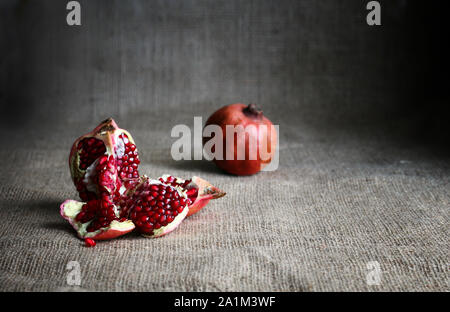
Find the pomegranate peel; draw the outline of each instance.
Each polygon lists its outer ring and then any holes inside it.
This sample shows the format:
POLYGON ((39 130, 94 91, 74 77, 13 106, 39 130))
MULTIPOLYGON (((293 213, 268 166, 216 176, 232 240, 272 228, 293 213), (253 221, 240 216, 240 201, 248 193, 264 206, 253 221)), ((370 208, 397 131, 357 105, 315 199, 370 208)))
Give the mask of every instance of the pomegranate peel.
POLYGON ((207 181, 201 178, 194 176, 191 183, 186 187, 189 189, 198 187, 198 195, 193 204, 189 205, 189 211, 188 216, 195 214, 208 204, 211 199, 216 199, 222 197, 226 195, 226 193, 216 187, 212 185, 207 181))
POLYGON ((94 231, 88 231, 88 228, 92 220, 87 222, 81 222, 77 221, 76 217, 82 210, 83 205, 87 203, 69 199, 63 202, 60 207, 60 213, 63 218, 67 220, 76 231, 78 235, 81 239, 91 238, 97 240, 103 240, 112 239, 121 236, 130 232, 134 230, 135 226, 131 220, 112 220, 108 226, 100 228, 94 231))

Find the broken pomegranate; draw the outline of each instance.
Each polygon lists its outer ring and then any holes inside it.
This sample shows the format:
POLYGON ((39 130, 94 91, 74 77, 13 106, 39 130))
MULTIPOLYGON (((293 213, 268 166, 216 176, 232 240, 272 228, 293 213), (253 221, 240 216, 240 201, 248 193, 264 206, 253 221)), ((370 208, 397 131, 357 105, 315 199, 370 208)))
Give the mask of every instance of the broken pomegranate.
POLYGON ((131 135, 125 130, 119 128, 113 119, 109 118, 101 123, 91 132, 77 139, 73 144, 69 158, 69 163, 71 175, 80 197, 84 201, 101 198, 105 194, 112 196, 117 196, 124 193, 128 185, 128 181, 139 178, 138 167, 140 163, 138 152, 131 135))
POLYGON ((201 178, 195 177, 185 180, 168 175, 163 176, 157 180, 152 180, 145 176, 139 176, 138 170, 139 160, 137 149, 131 136, 127 131, 119 128, 112 118, 101 122, 92 132, 77 139, 73 145, 69 158, 70 171, 73 181, 80 196, 83 201, 67 200, 60 205, 60 214, 73 226, 80 238, 85 240, 86 246, 95 246, 95 240, 102 240, 111 239, 128 233, 136 228, 144 237, 158 237, 173 231, 185 217, 194 214, 202 208, 212 199, 221 197, 226 194, 201 178))
POLYGON ((186 216, 188 212, 188 196, 179 188, 168 185, 156 180, 147 179, 142 184, 138 186, 136 190, 131 197, 130 218, 134 223, 138 231, 145 237, 160 237, 174 230, 186 216))
POLYGON ((158 179, 161 182, 172 186, 179 187, 186 193, 187 197, 189 211, 187 216, 191 216, 203 208, 212 199, 216 199, 221 197, 227 194, 216 187, 215 187, 205 180, 195 176, 192 179, 184 180, 180 178, 169 175, 164 175, 158 179))
POLYGON ((138 166, 140 162, 137 149, 131 136, 126 130, 119 128, 113 119, 109 118, 101 123, 91 132, 77 139, 73 144, 69 158, 69 162, 71 175, 80 197, 85 203, 67 201, 61 205, 61 215, 68 220, 77 231, 80 238, 94 237, 98 240, 113 238, 131 231, 134 227, 133 223, 121 217, 120 206, 116 205, 120 198, 126 194, 129 188, 135 186, 134 181, 139 179, 138 166))
POLYGON ((115 215, 114 218, 110 218, 109 213, 110 209, 104 209, 98 204, 102 201, 96 200, 92 200, 86 203, 73 200, 67 200, 60 205, 60 212, 61 216, 68 221, 77 232, 78 236, 82 239, 90 238, 97 240, 105 240, 115 238, 130 232, 135 228, 133 222, 124 218, 118 218, 118 213, 115 205, 111 205, 115 215))

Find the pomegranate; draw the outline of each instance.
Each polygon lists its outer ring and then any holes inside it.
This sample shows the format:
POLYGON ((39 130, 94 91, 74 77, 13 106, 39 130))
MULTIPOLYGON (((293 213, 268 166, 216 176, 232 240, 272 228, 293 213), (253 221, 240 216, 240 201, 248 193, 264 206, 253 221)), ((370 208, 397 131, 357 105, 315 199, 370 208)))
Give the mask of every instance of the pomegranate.
POLYGON ((128 180, 139 178, 138 167, 140 163, 138 152, 131 135, 125 130, 119 128, 113 119, 109 118, 101 123, 91 132, 77 139, 73 144, 69 158, 69 163, 72 179, 79 193, 80 198, 84 201, 101 198, 105 194, 112 196, 117 196, 126 191, 128 180))
POLYGON ((133 194, 130 199, 130 218, 136 226, 136 228, 144 237, 160 237, 174 230, 186 216, 188 212, 188 198, 186 193, 182 192, 180 188, 165 184, 159 181, 146 178, 143 183, 139 185, 133 194))
POLYGON ((107 119, 101 123, 92 132, 77 139, 72 147, 69 159, 70 170, 73 181, 83 202, 72 200, 67 200, 60 205, 60 213, 74 228, 80 238, 85 240, 86 246, 95 246, 95 240, 102 240, 111 239, 128 233, 136 228, 144 237, 158 237, 166 234, 174 230, 186 216, 191 215, 203 208, 211 199, 222 197, 226 194, 199 177, 185 180, 168 175, 163 176, 157 180, 152 180, 146 176, 139 176, 138 170, 139 160, 137 149, 131 136, 126 130, 120 129, 112 119, 107 119))
POLYGON ((118 212, 116 206, 112 205, 115 212, 115 216, 111 221, 108 217, 103 217, 103 212, 98 204, 99 200, 94 199, 86 203, 73 200, 67 200, 62 203, 60 207, 60 213, 62 217, 68 221, 77 232, 78 236, 82 239, 91 238, 91 239, 100 240, 112 239, 130 232, 135 228, 133 222, 124 218, 118 218, 117 216, 118 212))
MULTIPOLYGON (((229 173, 237 175, 251 175, 257 173, 270 163, 275 153, 277 141, 277 135, 276 130, 271 121, 265 117, 261 111, 257 109, 255 104, 246 105, 239 103, 235 103, 221 108, 211 115, 206 122, 205 127, 209 125, 219 125, 223 134, 223 155, 215 155, 214 162, 222 169, 229 173), (244 129, 245 131, 237 131, 233 133, 227 133, 227 126, 244 129)), ((208 138, 203 138, 203 144, 206 144, 208 138)), ((213 146, 211 150, 214 154, 216 148, 213 146)))
POLYGON ((72 179, 83 202, 67 201, 61 205, 61 215, 70 222, 81 238, 94 238, 98 240, 113 238, 127 233, 134 229, 133 223, 121 217, 120 207, 116 204, 129 188, 135 185, 134 181, 139 178, 138 167, 140 162, 137 149, 131 136, 127 131, 119 128, 113 119, 109 118, 101 123, 91 132, 77 139, 73 144, 69 158, 69 163, 72 179))
POLYGON ((187 199, 189 211, 187 216, 191 216, 203 208, 212 199, 216 199, 226 195, 226 193, 217 188, 213 186, 207 181, 195 176, 191 179, 186 180, 168 175, 164 175, 158 179, 163 183, 177 187, 180 187, 187 196, 187 199))

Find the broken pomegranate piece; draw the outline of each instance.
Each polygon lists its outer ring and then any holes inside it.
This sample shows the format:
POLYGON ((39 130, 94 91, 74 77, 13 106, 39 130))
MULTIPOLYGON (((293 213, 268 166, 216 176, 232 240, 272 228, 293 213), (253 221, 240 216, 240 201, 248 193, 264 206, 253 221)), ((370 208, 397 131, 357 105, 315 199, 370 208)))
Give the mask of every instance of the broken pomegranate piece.
POLYGON ((96 240, 105 240, 114 238, 123 235, 132 231, 135 227, 132 221, 122 218, 118 218, 115 205, 105 208, 103 207, 101 200, 92 200, 86 203, 73 200, 67 200, 60 205, 60 212, 61 216, 68 221, 77 232, 78 236, 82 239, 90 238, 96 240), (113 218, 111 211, 115 214, 113 218))
POLYGON ((133 221, 138 231, 145 237, 160 237, 174 230, 186 216, 188 212, 188 200, 187 195, 178 188, 164 184, 156 180, 151 180, 147 178, 135 191, 131 198, 130 214, 129 218, 133 221))
POLYGON ((105 192, 109 195, 124 193, 128 186, 128 180, 139 179, 138 167, 140 163, 138 152, 130 133, 123 129, 119 128, 113 119, 109 118, 101 123, 91 132, 77 139, 73 144, 69 158, 69 163, 71 175, 80 197, 84 202, 93 199, 99 199, 105 192))
POLYGON ((61 213, 72 225, 77 230, 79 237, 96 237, 96 239, 110 239, 129 232, 132 222, 121 217, 120 206, 121 199, 125 197, 130 188, 134 188, 139 180, 138 166, 140 162, 138 152, 131 135, 125 130, 119 128, 113 119, 109 118, 101 123, 91 132, 77 139, 73 144, 69 158, 69 162, 71 175, 80 197, 85 203, 74 205, 72 201, 63 202, 61 213), (66 213, 68 203, 72 206, 76 206, 79 211, 66 213))
POLYGON ((192 179, 184 180, 180 178, 169 175, 164 175, 158 179, 163 183, 176 187, 180 187, 185 194, 187 195, 188 199, 188 203, 189 211, 187 216, 191 216, 199 211, 205 206, 206 206, 211 199, 217 199, 227 194, 213 185, 207 181, 198 177, 194 176, 192 179))

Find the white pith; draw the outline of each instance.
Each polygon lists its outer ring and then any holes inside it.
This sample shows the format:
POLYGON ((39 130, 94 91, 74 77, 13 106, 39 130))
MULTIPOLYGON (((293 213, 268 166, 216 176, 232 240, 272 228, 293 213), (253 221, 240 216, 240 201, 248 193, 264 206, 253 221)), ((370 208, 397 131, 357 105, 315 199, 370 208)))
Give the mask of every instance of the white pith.
POLYGON ((94 193, 97 193, 97 189, 96 184, 93 180, 93 176, 94 178, 96 175, 96 168, 99 162, 99 157, 87 168, 84 176, 82 181, 85 185, 87 190, 94 193))
POLYGON ((124 185, 121 185, 119 189, 119 194, 122 195, 128 190, 124 185))
POLYGON ((123 140, 119 140, 117 135, 117 138, 115 138, 117 142, 116 150, 116 154, 117 158, 121 158, 125 153, 125 142, 124 144, 123 140))

